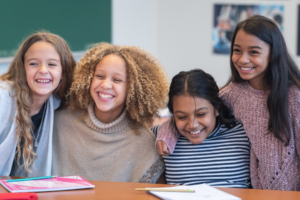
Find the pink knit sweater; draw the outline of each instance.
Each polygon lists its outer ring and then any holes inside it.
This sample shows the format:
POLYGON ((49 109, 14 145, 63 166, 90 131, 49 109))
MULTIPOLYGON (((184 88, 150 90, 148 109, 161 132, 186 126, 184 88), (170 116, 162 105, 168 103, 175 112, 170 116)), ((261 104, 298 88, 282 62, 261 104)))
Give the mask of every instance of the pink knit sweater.
MULTIPOLYGON (((300 150, 300 90, 294 86, 291 87, 289 91, 288 102, 288 110, 290 122, 290 127, 291 137, 289 145, 287 147, 280 141, 274 137, 273 133, 268 133, 268 127, 269 113, 267 107, 267 99, 269 92, 265 91, 257 90, 251 87, 249 83, 247 82, 240 84, 235 84, 231 83, 220 91, 220 97, 224 102, 232 111, 236 119, 240 122, 244 124, 244 128, 250 140, 251 144, 250 169, 252 186, 256 189, 287 190, 296 191, 300 191, 300 159, 299 161, 300 150)), ((171 152, 176 143, 176 136, 169 131, 166 131, 168 126, 170 126, 170 122, 163 125, 159 130, 157 140, 165 140, 171 152)))

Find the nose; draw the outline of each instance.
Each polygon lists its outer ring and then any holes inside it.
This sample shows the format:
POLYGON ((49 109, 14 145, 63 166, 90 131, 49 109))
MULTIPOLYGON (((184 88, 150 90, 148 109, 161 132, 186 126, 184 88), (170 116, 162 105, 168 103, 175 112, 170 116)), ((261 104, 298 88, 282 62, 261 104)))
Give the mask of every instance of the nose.
POLYGON ((106 79, 104 79, 101 84, 101 87, 105 89, 111 89, 112 88, 112 84, 110 80, 106 79))
POLYGON ((239 61, 242 65, 243 64, 249 63, 250 59, 249 61, 249 55, 248 57, 247 53, 243 53, 239 59, 239 61))
POLYGON ((189 120, 188 124, 188 128, 191 130, 193 130, 197 128, 198 124, 198 122, 193 118, 189 120))
POLYGON ((42 74, 48 74, 48 69, 46 65, 45 64, 41 64, 41 66, 39 70, 39 73, 42 74))

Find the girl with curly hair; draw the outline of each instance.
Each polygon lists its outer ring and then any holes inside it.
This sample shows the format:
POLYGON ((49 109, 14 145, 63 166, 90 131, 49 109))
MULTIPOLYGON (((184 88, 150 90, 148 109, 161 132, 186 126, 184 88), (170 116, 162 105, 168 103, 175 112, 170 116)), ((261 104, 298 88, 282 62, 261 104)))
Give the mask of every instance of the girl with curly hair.
POLYGON ((52 137, 54 118, 54 110, 65 107, 66 95, 72 82, 72 76, 76 63, 67 44, 62 38, 57 35, 45 32, 39 32, 28 37, 19 48, 9 68, 8 72, 0 77, 0 119, 1 123, 0 130, 0 175, 5 176, 38 176, 51 175, 52 151, 52 137))
POLYGON ((140 48, 132 46, 118 46, 102 43, 89 50, 79 62, 74 74, 74 81, 71 86, 69 109, 56 112, 53 143, 54 147, 53 162, 53 174, 64 175, 70 175, 77 174, 89 180, 132 182, 146 182, 153 183, 157 181, 164 168, 163 161, 154 148, 155 135, 147 127, 152 126, 153 116, 157 115, 159 109, 164 108, 167 99, 168 83, 165 73, 156 58, 146 51, 140 48))

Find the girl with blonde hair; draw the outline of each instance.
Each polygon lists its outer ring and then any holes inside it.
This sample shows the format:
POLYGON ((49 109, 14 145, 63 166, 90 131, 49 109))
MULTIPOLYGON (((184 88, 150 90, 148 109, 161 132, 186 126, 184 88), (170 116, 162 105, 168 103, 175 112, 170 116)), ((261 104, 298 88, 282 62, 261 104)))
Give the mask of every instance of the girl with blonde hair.
POLYGON ((51 174, 52 150, 52 139, 54 115, 54 110, 65 107, 66 103, 66 99, 65 95, 68 91, 72 81, 72 76, 76 63, 67 44, 62 38, 57 35, 46 32, 39 32, 28 37, 19 48, 7 72, 0 77, 0 120, 2 124, 0 128, 0 175, 5 176, 42 176, 51 174))
POLYGON ((152 126, 154 116, 158 113, 159 109, 165 107, 167 98, 168 82, 165 74, 156 58, 146 51, 140 48, 132 46, 118 46, 102 43, 89 50, 79 62, 75 70, 73 82, 70 91, 70 102, 69 109, 56 112, 53 143, 54 147, 52 172, 61 176, 77 174, 88 180, 117 181, 124 182, 144 182, 155 183, 164 170, 163 161, 154 148, 155 135, 147 127, 152 126))

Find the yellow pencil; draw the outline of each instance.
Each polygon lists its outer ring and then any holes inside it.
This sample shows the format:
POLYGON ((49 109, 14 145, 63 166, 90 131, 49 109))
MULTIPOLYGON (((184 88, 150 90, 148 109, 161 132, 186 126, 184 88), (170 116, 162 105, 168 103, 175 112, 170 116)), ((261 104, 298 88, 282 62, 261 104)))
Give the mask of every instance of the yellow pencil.
POLYGON ((134 190, 143 191, 154 191, 169 192, 182 192, 195 193, 195 190, 178 189, 166 189, 160 188, 162 189, 154 188, 137 188, 134 190))

